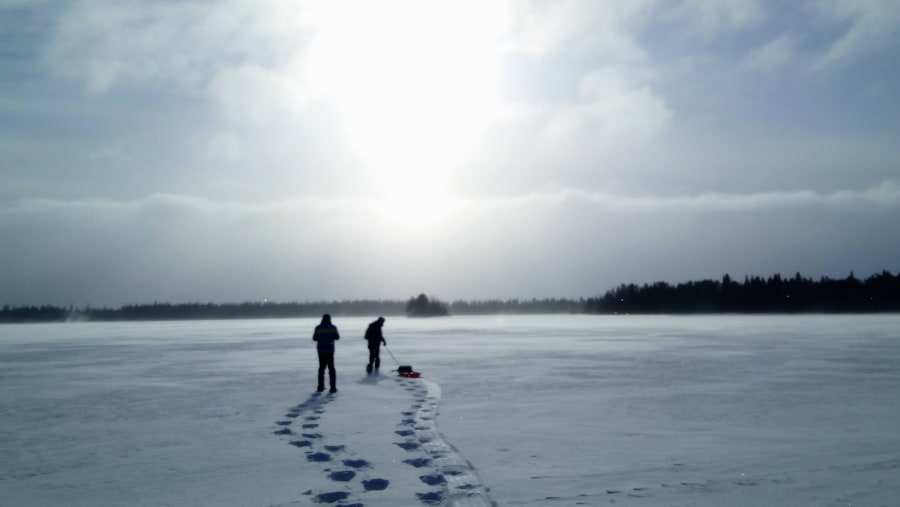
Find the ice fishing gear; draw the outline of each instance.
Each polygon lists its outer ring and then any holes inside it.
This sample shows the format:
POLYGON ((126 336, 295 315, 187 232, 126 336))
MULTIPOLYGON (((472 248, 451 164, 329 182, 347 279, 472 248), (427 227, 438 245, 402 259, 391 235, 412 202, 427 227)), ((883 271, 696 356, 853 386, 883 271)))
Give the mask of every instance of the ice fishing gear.
POLYGON ((414 371, 411 365, 400 365, 396 358, 385 343, 385 348, 394 361, 398 365, 397 371, 399 376, 409 378, 418 378, 422 375, 420 372, 414 371))

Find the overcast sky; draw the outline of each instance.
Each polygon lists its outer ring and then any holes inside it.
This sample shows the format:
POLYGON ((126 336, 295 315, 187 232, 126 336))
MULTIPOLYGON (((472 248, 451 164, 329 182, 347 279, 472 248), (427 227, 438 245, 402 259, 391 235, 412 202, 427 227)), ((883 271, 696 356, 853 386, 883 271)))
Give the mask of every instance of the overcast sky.
POLYGON ((301 301, 368 298, 404 299, 423 293, 444 299, 591 297, 623 283, 800 273, 815 278, 900 271, 900 2, 893 0, 796 0, 462 1, 130 0, 0 0, 0 304, 114 305, 153 302, 301 301))

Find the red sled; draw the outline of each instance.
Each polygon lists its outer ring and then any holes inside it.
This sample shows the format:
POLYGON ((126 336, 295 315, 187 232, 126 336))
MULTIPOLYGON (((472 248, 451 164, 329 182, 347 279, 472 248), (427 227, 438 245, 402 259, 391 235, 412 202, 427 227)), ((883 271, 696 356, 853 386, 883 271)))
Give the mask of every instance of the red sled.
POLYGON ((397 371, 399 376, 407 378, 420 378, 420 372, 413 371, 412 366, 399 366, 397 371))

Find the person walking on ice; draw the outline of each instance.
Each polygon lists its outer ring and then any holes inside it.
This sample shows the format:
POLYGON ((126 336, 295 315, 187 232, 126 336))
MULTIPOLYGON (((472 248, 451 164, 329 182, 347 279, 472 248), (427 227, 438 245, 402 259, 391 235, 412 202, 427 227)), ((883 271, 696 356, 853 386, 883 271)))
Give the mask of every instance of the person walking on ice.
POLYGON ((367 373, 371 374, 379 369, 380 365, 380 348, 381 344, 387 345, 383 336, 382 329, 385 319, 380 317, 371 323, 370 323, 365 333, 365 339, 368 343, 369 357, 369 361, 366 368, 367 373))
POLYGON ((324 314, 320 324, 315 327, 313 337, 313 341, 317 342, 317 350, 319 363, 317 392, 324 392, 324 372, 327 366, 329 372, 330 392, 333 393, 337 392, 336 385, 336 375, 334 363, 335 345, 335 341, 339 340, 339 334, 337 328, 333 325, 329 314, 324 314))

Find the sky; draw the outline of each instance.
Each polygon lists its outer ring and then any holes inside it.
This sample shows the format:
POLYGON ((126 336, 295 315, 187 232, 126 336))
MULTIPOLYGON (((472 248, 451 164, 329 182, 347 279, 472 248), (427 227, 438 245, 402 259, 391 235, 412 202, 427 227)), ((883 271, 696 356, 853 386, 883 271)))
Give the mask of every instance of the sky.
POLYGON ((733 0, 533 1, 334 1, 0 0, 0 304, 114 305, 154 302, 318 301, 336 299, 406 299, 422 293, 441 299, 592 297, 622 284, 775 274, 840 277, 900 270, 900 3, 892 0, 796 1, 733 0))

